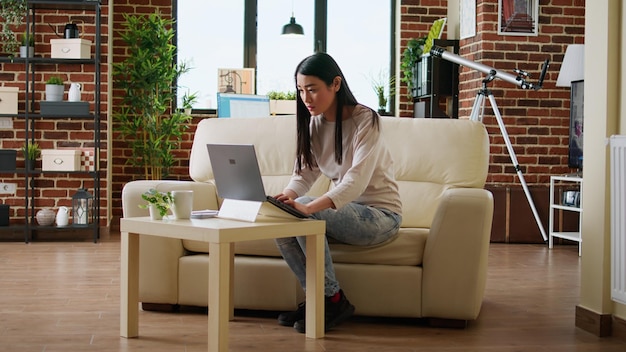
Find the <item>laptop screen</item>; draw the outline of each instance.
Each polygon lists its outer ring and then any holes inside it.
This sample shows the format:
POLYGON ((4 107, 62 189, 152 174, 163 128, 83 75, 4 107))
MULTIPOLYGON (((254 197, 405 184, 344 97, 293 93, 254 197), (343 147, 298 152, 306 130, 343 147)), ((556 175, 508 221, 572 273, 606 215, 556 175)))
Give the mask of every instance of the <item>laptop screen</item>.
POLYGON ((238 200, 261 201, 266 201, 266 196, 262 180, 254 147, 253 145, 237 144, 207 144, 207 147, 217 189, 218 194, 221 198, 238 200))

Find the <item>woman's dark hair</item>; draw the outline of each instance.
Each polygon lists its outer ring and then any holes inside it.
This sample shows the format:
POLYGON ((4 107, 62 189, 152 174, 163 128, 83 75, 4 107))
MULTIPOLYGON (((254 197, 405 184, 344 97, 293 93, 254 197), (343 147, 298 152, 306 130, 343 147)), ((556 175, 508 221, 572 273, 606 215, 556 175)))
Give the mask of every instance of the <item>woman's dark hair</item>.
MULTIPOLYGON (((297 83, 297 75, 300 74, 310 76, 314 76, 322 80, 327 86, 331 85, 336 77, 341 77, 341 82, 340 87, 336 94, 336 98, 337 102, 336 106, 335 139, 335 159, 340 165, 342 162, 342 118, 344 106, 356 106, 358 103, 350 89, 342 72, 335 60, 329 55, 325 53, 316 53, 301 61, 297 67, 294 75, 294 79, 297 83)), ((297 94, 297 173, 305 167, 313 167, 313 159, 310 145, 311 141, 310 130, 310 126, 311 114, 302 100, 300 94, 297 94)), ((374 124, 378 125, 378 115, 372 110, 374 124)))

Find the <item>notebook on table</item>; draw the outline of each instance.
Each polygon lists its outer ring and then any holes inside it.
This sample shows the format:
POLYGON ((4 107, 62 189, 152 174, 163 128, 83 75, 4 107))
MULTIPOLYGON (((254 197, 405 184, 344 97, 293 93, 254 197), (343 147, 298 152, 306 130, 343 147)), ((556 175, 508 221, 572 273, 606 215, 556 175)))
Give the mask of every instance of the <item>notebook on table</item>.
POLYGON ((254 145, 248 144, 206 144, 213 172, 218 194, 224 200, 218 216, 243 220, 254 221, 258 213, 267 216, 291 219, 301 219, 309 217, 295 208, 275 199, 265 193, 254 145))

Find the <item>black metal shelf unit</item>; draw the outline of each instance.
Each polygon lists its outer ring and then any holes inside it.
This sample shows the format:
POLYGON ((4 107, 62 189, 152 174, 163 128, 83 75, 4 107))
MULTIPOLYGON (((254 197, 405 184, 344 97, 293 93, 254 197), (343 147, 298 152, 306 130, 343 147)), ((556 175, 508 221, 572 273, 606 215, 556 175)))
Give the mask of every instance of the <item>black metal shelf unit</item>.
MULTIPOLYGON (((424 54, 415 64, 414 73, 414 88, 413 93, 414 111, 414 117, 439 118, 458 118, 458 89, 459 69, 458 64, 453 63, 440 58, 435 58, 429 54, 424 54), (445 105, 445 111, 441 108, 445 105)), ((441 40, 435 39, 433 45, 446 48, 451 48, 456 55, 459 51, 459 40, 441 40)))
POLYGON ((101 4, 99 0, 27 0, 28 12, 26 19, 26 35, 35 33, 35 21, 38 10, 81 10, 88 14, 93 14, 95 26, 94 42, 95 48, 93 58, 85 59, 66 59, 46 57, 35 53, 34 57, 18 58, 1 58, 0 62, 15 62, 24 64, 25 78, 25 100, 24 111, 12 117, 24 119, 25 123, 25 144, 38 142, 35 125, 36 120, 46 119, 85 120, 93 120, 93 140, 94 162, 93 170, 67 171, 56 171, 34 170, 28 168, 15 170, 14 174, 23 174, 25 179, 25 193, 24 197, 25 205, 25 225, 11 225, 0 229, 6 231, 24 230, 24 239, 26 243, 33 239, 33 232, 38 230, 51 231, 60 231, 70 229, 88 229, 93 230, 93 241, 97 242, 99 238, 100 188, 101 173, 99 167, 101 138, 100 133, 101 87, 101 4), (51 64, 65 65, 93 65, 94 96, 93 100, 94 112, 89 114, 70 116, 65 116, 61 114, 41 114, 36 110, 35 93, 36 74, 38 66, 51 64), (93 195, 90 218, 87 225, 78 224, 62 227, 37 225, 35 218, 36 213, 35 202, 36 178, 45 174, 56 174, 73 175, 93 179, 93 195))

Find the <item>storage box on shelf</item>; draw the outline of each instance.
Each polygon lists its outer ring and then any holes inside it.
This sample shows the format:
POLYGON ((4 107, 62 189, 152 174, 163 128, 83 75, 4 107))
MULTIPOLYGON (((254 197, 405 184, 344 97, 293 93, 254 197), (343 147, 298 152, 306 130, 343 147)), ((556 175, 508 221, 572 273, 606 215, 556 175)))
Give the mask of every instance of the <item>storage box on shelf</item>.
POLYGON ((81 152, 80 150, 66 149, 45 149, 41 151, 42 157, 42 171, 77 171, 81 170, 81 164, 80 160, 81 152))
POLYGON ((51 58, 72 59, 89 59, 91 55, 90 51, 91 45, 91 41, 85 39, 75 38, 70 39, 51 39, 50 42, 52 47, 51 52, 51 58))
POLYGON ((4 149, 0 149, 0 171, 5 171, 14 172, 16 169, 16 162, 17 152, 16 150, 4 149))
POLYGON ((0 87, 0 114, 18 114, 18 93, 19 89, 16 87, 0 87))

